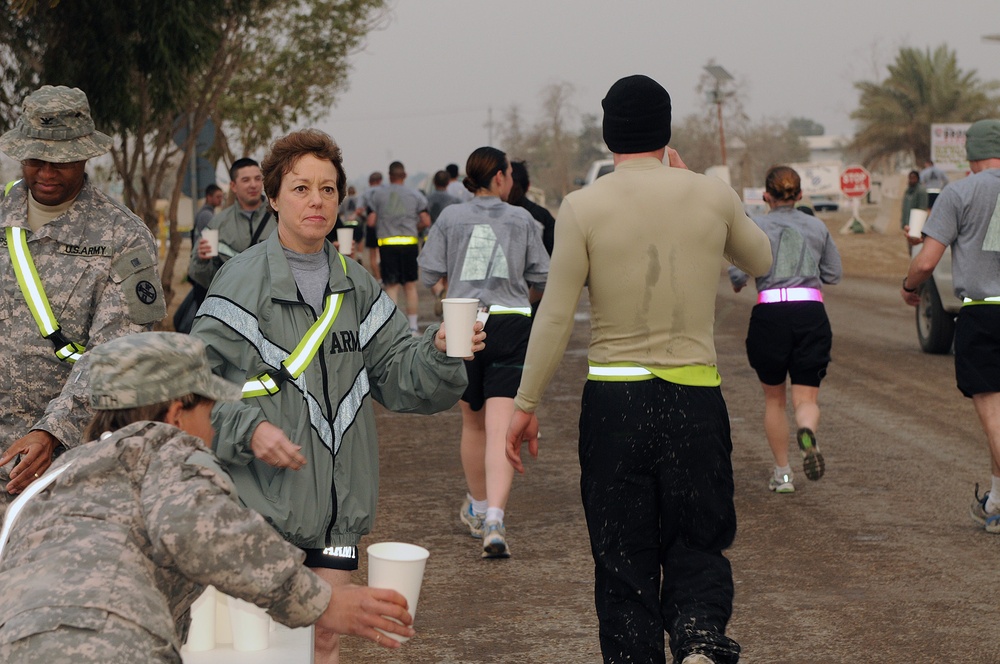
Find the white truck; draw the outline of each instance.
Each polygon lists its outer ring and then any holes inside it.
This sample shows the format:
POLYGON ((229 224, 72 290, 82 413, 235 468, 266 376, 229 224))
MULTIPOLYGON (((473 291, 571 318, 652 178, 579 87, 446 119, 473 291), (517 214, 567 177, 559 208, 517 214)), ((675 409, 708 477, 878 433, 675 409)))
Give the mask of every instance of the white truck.
MULTIPOLYGON (((916 308, 916 326, 919 345, 925 353, 944 354, 951 351, 953 343, 956 317, 963 303, 954 293, 952 273, 951 251, 948 247, 937 265, 932 276, 919 287, 920 301, 916 308)), ((919 246, 911 247, 911 256, 919 250, 919 246)))

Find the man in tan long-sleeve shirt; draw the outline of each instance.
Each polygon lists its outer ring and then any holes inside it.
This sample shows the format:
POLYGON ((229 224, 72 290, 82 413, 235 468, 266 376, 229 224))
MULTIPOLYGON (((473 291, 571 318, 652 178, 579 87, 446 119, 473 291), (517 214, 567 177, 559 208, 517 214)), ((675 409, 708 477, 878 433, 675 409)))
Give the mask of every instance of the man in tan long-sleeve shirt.
POLYGON ((574 310, 584 284, 590 289, 592 333, 589 355, 590 372, 583 396, 580 430, 581 486, 595 564, 595 595, 604 661, 665 662, 663 631, 669 632, 673 661, 694 664, 737 662, 740 646, 723 634, 732 611, 733 586, 731 568, 723 553, 735 535, 730 428, 717 369, 713 333, 715 298, 723 257, 753 276, 766 274, 772 262, 768 238, 746 215, 735 192, 719 180, 687 171, 676 152, 666 148, 670 135, 670 98, 654 80, 637 74, 615 82, 604 100, 604 138, 615 158, 615 172, 566 197, 560 209, 546 295, 535 320, 507 443, 509 460, 523 473, 519 447, 524 440, 537 455, 537 422, 534 411, 565 350, 572 328, 574 310), (668 150, 670 167, 661 163, 668 150))

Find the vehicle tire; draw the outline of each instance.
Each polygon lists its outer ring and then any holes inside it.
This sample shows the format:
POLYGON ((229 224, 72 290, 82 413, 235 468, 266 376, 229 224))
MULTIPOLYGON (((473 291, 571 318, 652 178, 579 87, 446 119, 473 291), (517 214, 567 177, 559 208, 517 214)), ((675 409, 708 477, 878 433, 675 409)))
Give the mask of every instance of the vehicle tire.
POLYGON ((944 310, 933 276, 920 286, 920 301, 916 308, 916 324, 919 343, 922 350, 927 353, 936 354, 944 354, 950 352, 953 342, 955 327, 955 317, 944 310))

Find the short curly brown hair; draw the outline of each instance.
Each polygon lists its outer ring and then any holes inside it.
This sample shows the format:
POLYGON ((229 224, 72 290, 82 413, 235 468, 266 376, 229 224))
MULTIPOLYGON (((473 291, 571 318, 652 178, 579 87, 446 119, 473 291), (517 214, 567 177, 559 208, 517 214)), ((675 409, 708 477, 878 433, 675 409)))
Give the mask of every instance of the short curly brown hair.
POLYGON ((332 138, 326 133, 316 129, 306 129, 291 133, 274 141, 261 164, 265 195, 271 200, 277 198, 283 176, 290 172, 296 162, 303 156, 310 154, 321 160, 328 160, 333 164, 337 172, 338 205, 346 196, 346 174, 344 170, 341 150, 332 138))

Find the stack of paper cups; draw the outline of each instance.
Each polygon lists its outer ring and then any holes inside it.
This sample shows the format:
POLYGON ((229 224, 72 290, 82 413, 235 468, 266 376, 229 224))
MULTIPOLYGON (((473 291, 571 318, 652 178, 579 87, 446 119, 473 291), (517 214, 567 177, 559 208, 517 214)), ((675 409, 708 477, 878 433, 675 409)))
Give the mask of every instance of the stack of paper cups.
POLYGON ((264 611, 255 605, 237 598, 229 597, 228 601, 233 640, 233 647, 235 651, 246 652, 266 650, 269 646, 270 618, 264 611))
POLYGON ((185 647, 189 652, 201 652, 214 649, 216 644, 215 636, 216 630, 216 597, 217 591, 210 585, 193 604, 191 608, 191 623, 185 647))
POLYGON ((927 210, 917 209, 910 210, 908 225, 909 225, 908 236, 920 239, 923 226, 928 216, 927 210))

